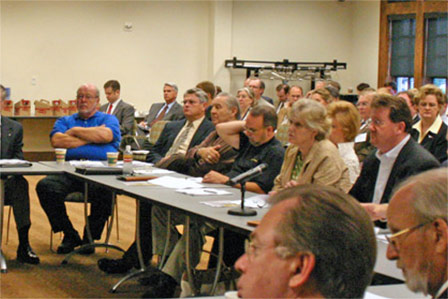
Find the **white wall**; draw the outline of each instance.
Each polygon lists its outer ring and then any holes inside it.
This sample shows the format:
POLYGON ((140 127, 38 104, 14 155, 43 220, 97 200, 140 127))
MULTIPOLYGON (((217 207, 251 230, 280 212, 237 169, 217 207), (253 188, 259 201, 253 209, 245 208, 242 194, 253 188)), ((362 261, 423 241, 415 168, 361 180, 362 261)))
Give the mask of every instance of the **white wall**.
MULTIPOLYGON (((233 92, 242 85, 245 74, 243 70, 231 70, 224 68, 224 60, 236 56, 242 59, 308 61, 330 61, 334 59, 348 63, 348 69, 337 73, 333 78, 342 84, 344 90, 363 81, 375 85, 377 75, 379 12, 379 1, 350 1, 342 3, 335 1, 198 1, 2 1, 0 5, 1 36, 0 41, 0 81, 5 85, 12 88, 12 100, 24 98, 33 100, 43 98, 51 100, 59 98, 66 100, 73 98, 77 87, 84 82, 92 82, 101 87, 108 79, 118 79, 122 85, 122 95, 124 99, 134 104, 138 110, 147 110, 151 103, 162 99, 162 82, 169 81, 177 82, 182 93, 200 81, 208 79, 233 92), (130 21, 133 25, 133 32, 124 32, 123 24, 130 21), (36 77, 36 85, 31 85, 32 77, 36 77)), ((275 96, 273 88, 279 81, 268 82, 267 95, 275 96)), ((308 82, 300 82, 304 87, 308 89, 308 82)), ((106 99, 102 92, 102 103, 106 99)))

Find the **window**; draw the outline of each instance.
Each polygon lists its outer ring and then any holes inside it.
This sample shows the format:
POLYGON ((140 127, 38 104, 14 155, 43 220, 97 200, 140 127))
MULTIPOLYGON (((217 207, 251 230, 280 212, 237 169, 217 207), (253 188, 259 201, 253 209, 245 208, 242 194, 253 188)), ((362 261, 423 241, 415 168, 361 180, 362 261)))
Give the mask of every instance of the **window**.
POLYGON ((447 78, 433 78, 432 83, 437 86, 446 94, 446 88, 447 78))
POLYGON ((392 80, 396 81, 398 89, 403 88, 419 87, 431 82, 446 86, 447 72, 447 43, 447 32, 448 26, 446 1, 419 0, 413 1, 390 0, 381 2, 380 25, 379 61, 378 74, 378 86, 382 86, 386 82, 392 80))
POLYGON ((447 69, 448 64, 447 53, 448 49, 447 45, 448 41, 448 29, 447 14, 429 14, 425 15, 426 21, 426 43, 425 47, 426 51, 425 60, 425 76, 436 85, 446 87, 447 69))

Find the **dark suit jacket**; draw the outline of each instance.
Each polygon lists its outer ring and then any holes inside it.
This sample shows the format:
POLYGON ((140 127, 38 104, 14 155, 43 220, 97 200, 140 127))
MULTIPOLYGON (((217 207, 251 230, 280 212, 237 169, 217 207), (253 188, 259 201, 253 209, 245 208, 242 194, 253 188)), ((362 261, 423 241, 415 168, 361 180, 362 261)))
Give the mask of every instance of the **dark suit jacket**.
MULTIPOLYGON (((411 176, 430 169, 439 167, 439 162, 426 150, 411 138, 410 138, 400 152, 393 166, 380 203, 388 203, 390 199, 393 188, 402 181, 411 176)), ((365 158, 360 176, 358 178, 349 193, 351 195, 361 202, 372 202, 377 176, 379 170, 380 162, 375 156, 376 150, 365 158)))
MULTIPOLYGON (((170 110, 165 115, 163 119, 163 120, 174 121, 184 119, 183 108, 178 102, 174 102, 174 103, 170 110)), ((149 112, 150 113, 146 116, 144 121, 149 125, 156 117, 161 108, 165 105, 165 101, 161 103, 155 103, 151 105, 149 112)))
MULTIPOLYGON (((446 138, 447 134, 447 125, 442 122, 442 125, 439 130, 437 134, 435 134, 432 132, 428 132, 427 134, 420 144, 432 154, 434 155, 436 159, 440 162, 447 160, 447 142, 446 138)), ((415 129, 413 129, 411 134, 414 140, 418 141, 419 136, 419 132, 415 129)))
MULTIPOLYGON (((184 120, 180 120, 166 123, 166 124, 160 136, 154 146, 150 144, 149 140, 146 140, 143 146, 143 148, 151 151, 148 155, 146 160, 147 162, 156 163, 164 157, 172 145, 176 137, 186 122, 185 118, 184 120)), ((205 117, 203 121, 200 125, 194 135, 189 145, 189 149, 190 148, 200 144, 214 129, 215 131, 214 125, 205 117)))
POLYGON ((0 159, 23 159, 23 154, 22 150, 23 144, 23 128, 21 124, 15 121, 1 115, 1 146, 0 159))
MULTIPOLYGON (((132 134, 132 130, 134 125, 134 117, 135 109, 132 105, 125 103, 122 99, 115 108, 113 113, 117 118, 119 122, 121 135, 128 135, 132 134)), ((100 111, 106 113, 107 109, 108 109, 109 103, 105 104, 100 107, 100 111)))

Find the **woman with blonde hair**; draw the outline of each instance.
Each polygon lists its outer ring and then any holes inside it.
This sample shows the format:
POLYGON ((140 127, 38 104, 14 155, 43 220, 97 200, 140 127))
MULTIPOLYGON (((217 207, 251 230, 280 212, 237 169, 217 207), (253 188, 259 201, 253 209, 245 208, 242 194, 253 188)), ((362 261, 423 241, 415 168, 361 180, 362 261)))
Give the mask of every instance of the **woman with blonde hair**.
POLYGON ((349 171, 350 181, 353 185, 360 172, 360 165, 359 160, 354 149, 354 140, 359 131, 361 118, 359 113, 355 106, 349 102, 345 101, 338 101, 330 104, 327 108, 328 114, 332 122, 332 129, 329 138, 338 148, 339 152, 349 171))
POLYGON ((340 156, 338 150, 334 144, 327 139, 329 133, 331 124, 324 106, 317 102, 309 99, 302 99, 293 104, 290 116, 290 124, 288 134, 289 141, 291 144, 285 152, 284 161, 280 173, 275 179, 274 184, 273 191, 278 191, 282 189, 298 185, 307 184, 315 184, 333 186, 347 193, 351 186, 349 178, 348 169, 344 162, 340 156))
POLYGON ((238 90, 236 98, 238 99, 240 105, 241 113, 241 120, 245 120, 254 104, 254 94, 252 90, 249 88, 245 87, 238 90))
POLYGON ((332 98, 330 93, 327 89, 323 88, 318 88, 320 89, 316 89, 311 92, 311 99, 316 101, 320 103, 325 107, 331 103, 332 102, 332 98))
POLYGON ((436 86, 431 84, 428 84, 421 87, 418 95, 415 99, 416 105, 420 115, 420 121, 419 121, 413 125, 411 134, 413 138, 432 154, 441 162, 447 160, 447 143, 446 139, 447 133, 447 126, 443 122, 440 115, 440 112, 445 103, 444 95, 441 89, 436 86))

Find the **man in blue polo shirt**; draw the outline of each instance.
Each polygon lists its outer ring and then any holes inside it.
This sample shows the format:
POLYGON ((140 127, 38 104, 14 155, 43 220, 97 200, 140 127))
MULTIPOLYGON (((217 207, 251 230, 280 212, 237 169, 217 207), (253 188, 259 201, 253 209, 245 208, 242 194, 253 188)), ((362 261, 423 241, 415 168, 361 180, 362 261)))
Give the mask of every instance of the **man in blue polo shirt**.
MULTIPOLYGON (((82 159, 95 160, 107 160, 107 152, 117 152, 121 137, 118 120, 113 116, 97 111, 97 105, 99 101, 99 89, 92 84, 85 84, 78 88, 76 99, 77 103, 78 113, 58 119, 50 135, 52 146, 56 148, 67 148, 66 160, 78 160, 82 159)), ((62 243, 58 248, 57 253, 64 254, 71 252, 76 247, 89 241, 85 233, 82 240, 70 221, 66 211, 64 200, 68 194, 75 192, 84 192, 83 182, 66 175, 50 175, 40 181, 36 188, 40 202, 50 222, 53 232, 64 232, 64 238, 62 243)), ((89 218, 90 229, 94 240, 100 239, 106 221, 111 212, 111 206, 112 192, 104 188, 89 184, 89 202, 91 202, 91 212, 89 218)))

